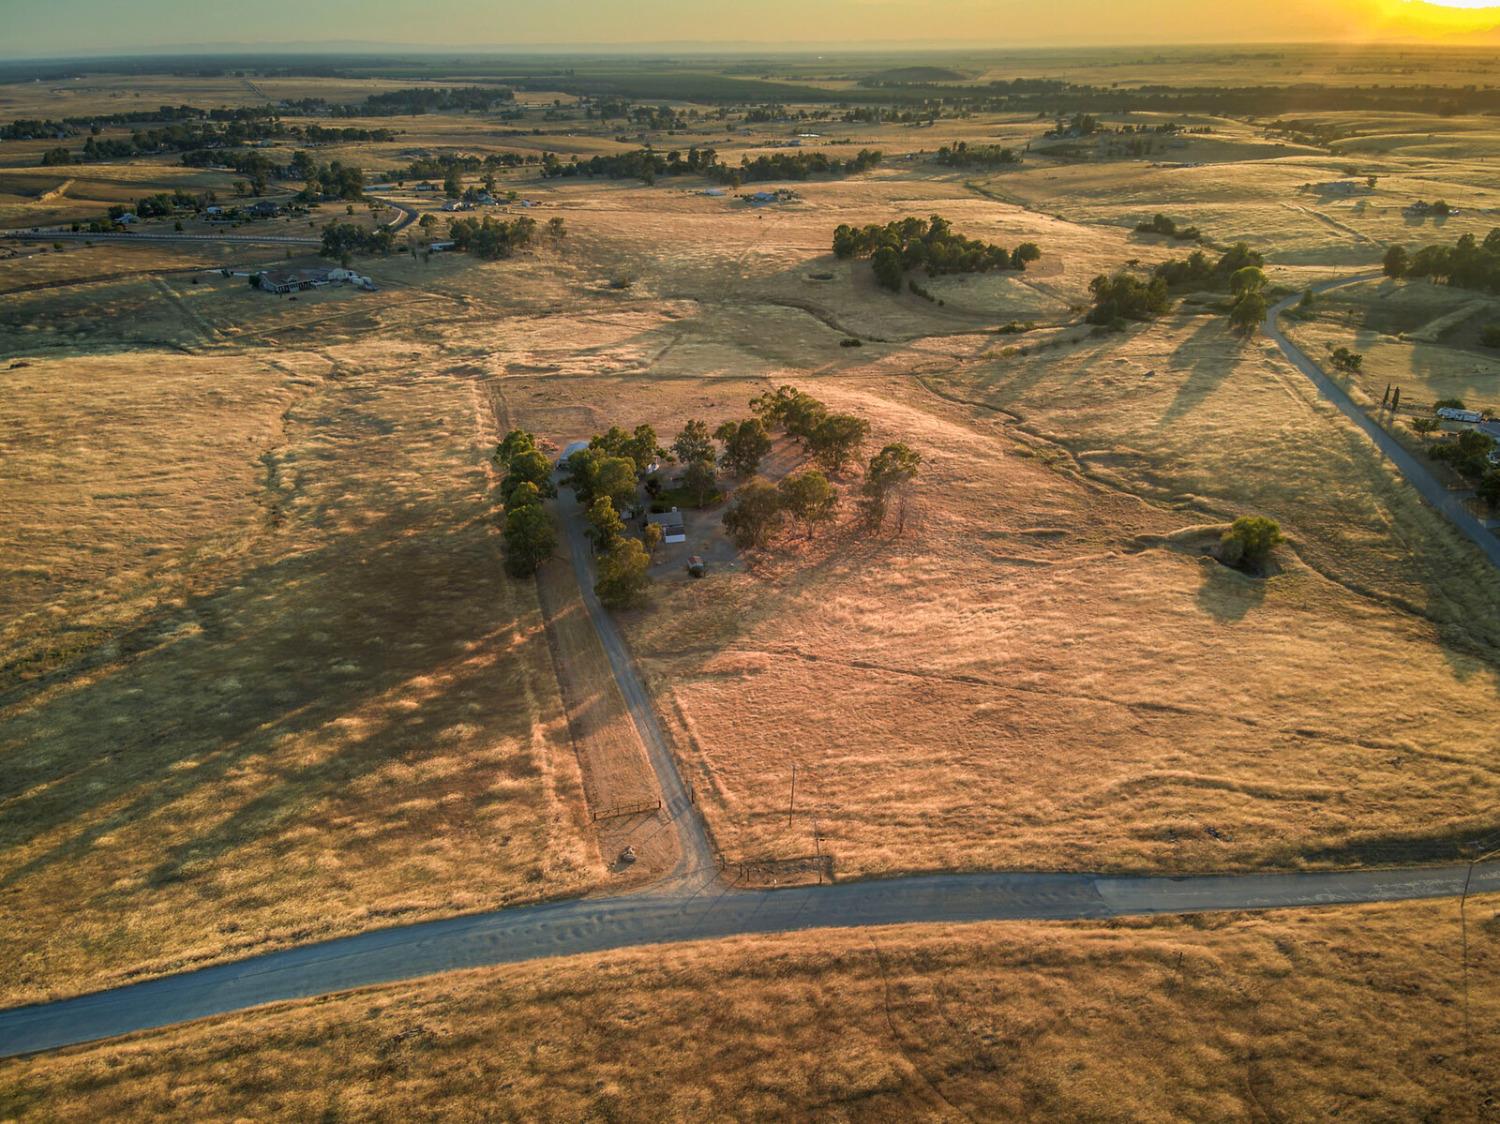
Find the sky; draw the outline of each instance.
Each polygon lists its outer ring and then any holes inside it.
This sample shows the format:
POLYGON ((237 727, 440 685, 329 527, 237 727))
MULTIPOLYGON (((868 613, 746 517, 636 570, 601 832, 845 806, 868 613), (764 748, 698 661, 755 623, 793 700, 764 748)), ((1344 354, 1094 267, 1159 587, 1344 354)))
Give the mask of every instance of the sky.
POLYGON ((10 57, 109 51, 123 53, 202 46, 279 48, 386 44, 407 49, 463 46, 474 49, 688 43, 781 46, 950 45, 963 47, 1128 44, 1351 41, 1432 39, 1461 44, 1500 41, 1500 2, 1468 0, 1321 0, 872 0, 129 0, 0 0, 0 28, 10 57))

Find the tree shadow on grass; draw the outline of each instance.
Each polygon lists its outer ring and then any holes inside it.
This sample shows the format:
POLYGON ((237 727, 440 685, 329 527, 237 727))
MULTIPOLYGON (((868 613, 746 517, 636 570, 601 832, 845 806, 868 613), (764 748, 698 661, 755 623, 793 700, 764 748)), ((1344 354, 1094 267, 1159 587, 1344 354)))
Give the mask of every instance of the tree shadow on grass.
MULTIPOLYGON (((250 768, 279 778, 190 849, 221 853, 345 790, 351 782, 399 757, 382 740, 405 722, 398 746, 415 752, 436 732, 426 711, 384 710, 384 720, 352 737, 329 730, 339 749, 281 771, 275 761, 301 738, 390 695, 417 679, 461 666, 466 655, 500 642, 494 614, 474 609, 495 596, 500 577, 483 519, 446 527, 405 513, 383 519, 316 549, 252 568, 214 592, 191 600, 160 629, 170 639, 72 688, 63 687, 0 718, 1 849, 12 850, 60 831, 66 836, 0 876, 0 886, 9 887, 54 864, 79 859, 109 833, 129 827, 250 768)), ((455 722, 453 710, 439 707, 442 722, 455 722)))

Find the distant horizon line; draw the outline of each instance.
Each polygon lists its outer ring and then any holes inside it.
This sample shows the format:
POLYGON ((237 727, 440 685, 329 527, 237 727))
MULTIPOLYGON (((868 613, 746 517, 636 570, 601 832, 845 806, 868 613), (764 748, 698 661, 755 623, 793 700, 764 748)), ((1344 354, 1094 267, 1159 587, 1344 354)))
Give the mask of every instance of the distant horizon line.
MULTIPOLYGON (((483 45, 408 44, 403 42, 330 40, 300 43, 182 43, 155 47, 99 48, 60 54, 45 50, 14 54, 5 62, 52 63, 85 62, 118 59, 150 59, 197 55, 209 58, 228 58, 259 55, 319 56, 333 54, 411 57, 454 54, 465 58, 509 55, 606 56, 672 51, 700 54, 746 53, 783 55, 893 53, 985 54, 1076 50, 1080 51, 1197 49, 1248 50, 1271 48, 1412 48, 1441 51, 1482 50, 1494 46, 1493 41, 1472 42, 1472 32, 1465 42, 1397 38, 1385 39, 1305 39, 1241 41, 1199 40, 1070 43, 1046 41, 979 45, 957 40, 912 41, 900 39, 798 43, 764 40, 663 40, 608 44, 537 42, 483 45)), ((1500 25, 1481 35, 1500 32, 1500 25)))

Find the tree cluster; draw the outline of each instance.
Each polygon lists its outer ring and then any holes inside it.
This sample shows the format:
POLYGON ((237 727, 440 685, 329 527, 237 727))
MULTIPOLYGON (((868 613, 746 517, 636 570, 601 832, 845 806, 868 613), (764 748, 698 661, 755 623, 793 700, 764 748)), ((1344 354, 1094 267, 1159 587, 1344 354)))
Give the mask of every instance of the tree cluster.
POLYGON ((550 479, 551 464, 536 447, 533 435, 521 430, 514 430, 507 434, 491 458, 506 471, 501 486, 501 498, 505 507, 504 540, 507 571, 517 577, 529 577, 551 556, 557 544, 557 536, 551 520, 542 504, 543 497, 554 494, 550 479))
POLYGON ((638 179, 650 185, 663 176, 700 175, 728 185, 775 180, 804 180, 816 175, 842 177, 863 173, 881 162, 881 152, 864 148, 853 158, 843 161, 820 152, 773 153, 751 159, 744 157, 738 166, 721 162, 715 149, 691 147, 685 154, 676 149, 663 153, 650 148, 565 162, 550 153, 543 156, 542 171, 543 177, 598 177, 638 179))
POLYGON ((1023 159, 1013 148, 994 145, 970 145, 966 142, 961 141, 951 147, 941 146, 934 157, 935 162, 944 166, 963 169, 972 168, 990 169, 1021 164, 1023 159))
POLYGON ((1137 233, 1155 234, 1167 236, 1182 241, 1196 241, 1201 239, 1201 232, 1197 226, 1180 226, 1175 220, 1164 214, 1158 212, 1152 219, 1139 222, 1135 229, 1137 233))
POLYGON ((834 231, 832 247, 836 256, 842 259, 870 256, 878 284, 893 291, 900 291, 907 271, 924 266, 928 275, 988 272, 994 270, 1021 270, 1041 257, 1041 250, 1033 243, 1023 243, 1011 252, 997 245, 967 237, 954 231, 950 222, 938 214, 927 219, 909 217, 881 226, 874 224, 858 227, 842 224, 834 231))
POLYGON ((384 227, 369 228, 350 223, 335 223, 325 228, 322 235, 322 245, 319 252, 322 257, 341 259, 349 254, 389 255, 394 243, 394 237, 390 230, 384 227))
POLYGON ((1393 278, 1426 279, 1453 286, 1500 294, 1500 226, 1491 230, 1481 243, 1473 234, 1464 234, 1451 246, 1431 245, 1409 254, 1403 246, 1393 246, 1387 252, 1383 262, 1385 274, 1393 278))
POLYGON ((512 257, 516 250, 531 244, 537 223, 525 216, 509 221, 485 215, 482 219, 473 218, 453 220, 447 231, 457 250, 472 253, 485 260, 497 260, 512 257))
POLYGON ((829 411, 822 402, 790 385, 783 385, 751 400, 751 409, 767 430, 779 429, 798 440, 805 451, 813 457, 825 471, 835 474, 843 471, 858 454, 869 435, 869 422, 855 415, 829 411))
POLYGON ((514 102, 514 90, 501 86, 472 86, 452 88, 419 87, 371 94, 361 103, 350 105, 336 105, 331 108, 331 115, 337 117, 408 116, 452 112, 487 111, 499 104, 508 104, 514 102))

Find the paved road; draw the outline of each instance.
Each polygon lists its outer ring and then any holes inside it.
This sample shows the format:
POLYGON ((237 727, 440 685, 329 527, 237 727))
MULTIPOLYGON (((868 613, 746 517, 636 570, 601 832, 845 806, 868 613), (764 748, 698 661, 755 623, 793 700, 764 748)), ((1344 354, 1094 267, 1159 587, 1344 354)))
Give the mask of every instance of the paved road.
MULTIPOLYGON (((1269 310, 1263 328, 1289 361, 1306 375, 1322 394, 1363 430, 1425 500, 1441 512, 1464 534, 1477 544, 1492 564, 1500 568, 1500 539, 1466 508, 1460 498, 1444 486, 1428 467, 1375 421, 1303 351, 1283 334, 1278 319, 1300 298, 1299 294, 1283 299, 1269 310)), ((1315 293, 1379 278, 1381 273, 1366 273, 1313 286, 1315 293)))
MULTIPOLYGON (((1462 889, 1466 866, 1414 870, 1189 877, 1107 877, 1084 874, 1001 874, 933 876, 765 891, 738 891, 710 883, 691 893, 672 888, 609 899, 568 901, 375 931, 51 1004, 0 1011, 0 1057, 45 1050, 258 1006, 454 970, 660 943, 831 927, 993 920, 1103 918, 1126 915, 1311 906, 1454 896, 1462 889)), ((1499 862, 1476 867, 1470 892, 1500 892, 1499 862)))

